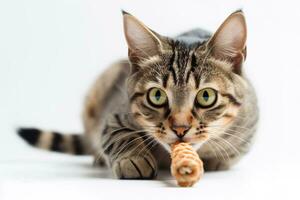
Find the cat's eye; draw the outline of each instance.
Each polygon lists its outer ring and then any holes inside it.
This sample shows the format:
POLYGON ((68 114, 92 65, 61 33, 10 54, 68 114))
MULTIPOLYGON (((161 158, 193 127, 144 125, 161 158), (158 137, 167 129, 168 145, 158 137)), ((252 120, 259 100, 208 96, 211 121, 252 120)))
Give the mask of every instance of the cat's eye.
POLYGON ((197 95, 196 100, 197 104, 201 107, 203 108, 207 108, 211 107, 216 103, 217 99, 217 94, 216 90, 215 90, 211 88, 206 88, 201 90, 200 90, 197 95))
POLYGON ((153 106, 160 107, 166 104, 167 102, 167 97, 166 93, 162 90, 158 88, 151 88, 148 92, 147 99, 149 103, 153 106))

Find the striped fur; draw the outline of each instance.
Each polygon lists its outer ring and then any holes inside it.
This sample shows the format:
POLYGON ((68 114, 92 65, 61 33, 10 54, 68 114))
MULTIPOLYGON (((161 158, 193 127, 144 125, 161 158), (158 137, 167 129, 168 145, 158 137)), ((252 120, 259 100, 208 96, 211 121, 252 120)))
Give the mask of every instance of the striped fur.
POLYGON ((83 135, 79 134, 64 134, 56 132, 47 131, 43 131, 38 129, 32 128, 22 128, 18 130, 18 135, 25 140, 29 144, 45 150, 48 150, 62 153, 66 153, 74 155, 87 155, 91 153, 87 144, 86 139, 83 135))
POLYGON ((111 168, 116 177, 128 179, 150 179, 156 176, 159 168, 170 167, 169 153, 171 144, 179 140, 191 143, 203 160, 205 170, 222 170, 227 169, 239 160, 244 154, 248 152, 252 143, 258 119, 258 112, 255 93, 250 83, 244 74, 242 66, 246 56, 246 28, 242 11, 237 11, 227 18, 213 36, 207 31, 199 29, 192 30, 174 38, 164 37, 152 31, 130 14, 124 12, 124 30, 129 50, 128 59, 116 63, 111 66, 99 77, 90 90, 86 98, 83 116, 85 135, 64 135, 40 131, 35 129, 21 129, 18 134, 32 145, 49 150, 74 154, 94 154, 96 162, 103 162, 111 168), (195 98, 199 90, 209 87, 217 91, 217 102, 212 108, 201 108, 195 103, 195 98), (154 87, 159 88, 167 94, 167 103, 158 108, 150 104, 147 98, 149 90, 154 87), (178 132, 183 128, 189 127, 179 138, 178 132), (234 23, 234 29, 231 28, 234 23))

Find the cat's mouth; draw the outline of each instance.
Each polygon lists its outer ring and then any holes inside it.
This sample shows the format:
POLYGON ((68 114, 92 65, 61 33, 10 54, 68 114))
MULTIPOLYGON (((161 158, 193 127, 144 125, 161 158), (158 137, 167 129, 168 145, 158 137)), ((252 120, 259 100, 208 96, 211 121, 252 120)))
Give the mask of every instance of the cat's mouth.
POLYGON ((209 139, 209 135, 206 131, 205 133, 202 133, 193 137, 189 137, 175 138, 167 142, 166 143, 171 146, 172 145, 175 143, 181 142, 185 142, 190 144, 192 145, 196 145, 201 144, 208 140, 209 139))
POLYGON ((195 144, 197 142, 188 139, 182 138, 175 138, 177 139, 173 139, 168 141, 163 141, 170 146, 171 146, 176 143, 180 143, 183 142, 191 144, 195 144))
POLYGON ((209 139, 209 134, 207 130, 201 129, 201 131, 196 129, 197 130, 192 130, 185 134, 184 136, 180 137, 176 134, 166 128, 164 129, 160 129, 158 132, 158 130, 153 133, 154 138, 168 151, 171 151, 172 147, 175 143, 179 143, 183 142, 188 143, 193 146, 194 149, 197 150, 209 139))

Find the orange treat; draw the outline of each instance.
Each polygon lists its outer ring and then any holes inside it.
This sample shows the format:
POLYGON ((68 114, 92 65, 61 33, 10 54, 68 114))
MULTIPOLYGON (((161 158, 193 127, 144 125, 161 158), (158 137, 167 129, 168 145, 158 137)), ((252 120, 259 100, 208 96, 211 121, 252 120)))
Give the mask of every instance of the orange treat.
POLYGON ((178 185, 182 187, 190 187, 194 185, 202 176, 204 171, 203 168, 203 164, 198 155, 188 143, 182 143, 177 143, 172 146, 171 158, 172 160, 171 167, 171 171, 172 175, 176 178, 178 185))

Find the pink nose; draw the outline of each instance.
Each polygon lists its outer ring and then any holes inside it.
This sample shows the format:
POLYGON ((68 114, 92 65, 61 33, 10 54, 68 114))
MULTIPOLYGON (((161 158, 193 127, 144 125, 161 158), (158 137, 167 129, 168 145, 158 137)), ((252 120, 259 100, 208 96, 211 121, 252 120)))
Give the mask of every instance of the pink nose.
POLYGON ((181 113, 177 113, 170 116, 168 120, 169 122, 169 126, 172 131, 178 136, 176 137, 182 138, 185 136, 191 127, 191 124, 193 119, 192 115, 184 113, 185 112, 179 112, 181 113))
POLYGON ((183 138, 191 127, 190 126, 182 125, 172 125, 171 128, 174 132, 179 138, 183 138))

